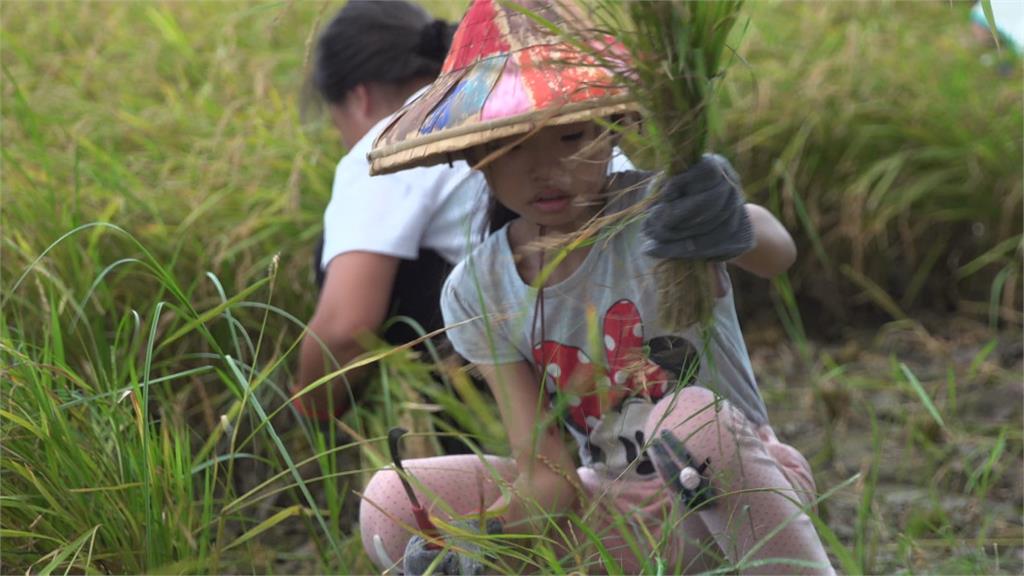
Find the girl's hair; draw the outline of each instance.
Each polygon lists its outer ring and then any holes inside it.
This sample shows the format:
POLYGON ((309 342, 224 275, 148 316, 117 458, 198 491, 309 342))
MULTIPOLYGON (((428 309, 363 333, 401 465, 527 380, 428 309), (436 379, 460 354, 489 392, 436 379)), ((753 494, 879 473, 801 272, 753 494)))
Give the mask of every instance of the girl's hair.
POLYGON ((499 202, 493 195, 490 195, 488 201, 487 214, 486 212, 487 225, 483 233, 484 237, 499 230, 506 224, 519 217, 519 215, 499 202))
POLYGON ((316 44, 310 87, 327 103, 340 103, 350 90, 361 83, 372 82, 400 85, 417 78, 434 79, 439 74, 451 43, 456 26, 442 20, 435 20, 420 6, 403 1, 350 0, 338 13, 321 33, 316 44))

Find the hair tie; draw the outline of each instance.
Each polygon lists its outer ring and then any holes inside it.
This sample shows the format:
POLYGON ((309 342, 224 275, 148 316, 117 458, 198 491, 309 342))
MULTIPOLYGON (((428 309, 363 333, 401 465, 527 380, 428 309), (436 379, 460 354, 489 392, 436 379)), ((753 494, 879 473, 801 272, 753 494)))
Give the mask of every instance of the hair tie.
POLYGON ((448 49, 447 42, 447 34, 449 26, 447 22, 436 18, 433 22, 424 26, 421 32, 420 41, 417 49, 417 53, 425 57, 436 60, 443 60, 447 54, 448 49))

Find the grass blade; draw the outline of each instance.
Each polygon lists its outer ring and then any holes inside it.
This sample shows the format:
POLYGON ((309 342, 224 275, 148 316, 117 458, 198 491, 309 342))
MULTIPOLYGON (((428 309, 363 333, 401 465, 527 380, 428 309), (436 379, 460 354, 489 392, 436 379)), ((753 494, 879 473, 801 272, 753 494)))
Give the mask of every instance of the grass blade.
POLYGON ((225 547, 224 550, 226 551, 241 545, 264 532, 272 528, 281 522, 287 519, 302 513, 302 506, 297 504, 280 511, 256 526, 248 530, 225 547))
MULTIPOLYGON (((79 536, 78 538, 59 549, 54 551, 54 556, 48 564, 37 573, 41 576, 48 576, 63 563, 72 553, 76 557, 84 546, 87 541, 95 537, 96 533, 100 526, 96 525, 95 527, 79 536)), ((68 567, 69 572, 73 564, 73 558, 72 563, 68 567)))
POLYGON ((927 392, 923 387, 918 379, 906 364, 900 361, 899 367, 907 382, 917 395, 928 412, 935 421, 944 430, 946 426, 938 410, 927 392))

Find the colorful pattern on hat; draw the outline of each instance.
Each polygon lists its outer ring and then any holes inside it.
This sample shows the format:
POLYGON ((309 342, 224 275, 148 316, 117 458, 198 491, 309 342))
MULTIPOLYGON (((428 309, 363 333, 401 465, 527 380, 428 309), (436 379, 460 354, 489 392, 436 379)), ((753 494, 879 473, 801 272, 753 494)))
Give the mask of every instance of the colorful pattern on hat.
POLYGON ((518 4, 493 0, 475 0, 460 24, 439 78, 418 98, 397 113, 390 124, 379 136, 370 155, 373 174, 444 162, 466 149, 492 140, 531 131, 544 122, 554 124, 575 122, 635 109, 626 89, 615 81, 615 73, 606 66, 612 61, 621 70, 629 65, 625 49, 612 36, 596 34, 582 6, 569 3, 534 0, 523 0, 518 4), (586 53, 534 18, 550 22, 579 41, 587 42, 594 54, 586 53))

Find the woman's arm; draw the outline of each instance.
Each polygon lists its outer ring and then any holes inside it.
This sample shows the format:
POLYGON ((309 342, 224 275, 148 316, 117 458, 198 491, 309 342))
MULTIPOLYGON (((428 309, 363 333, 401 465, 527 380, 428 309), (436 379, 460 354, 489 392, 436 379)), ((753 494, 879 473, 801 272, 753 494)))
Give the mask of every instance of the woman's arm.
POLYGON ((743 206, 747 211, 754 233, 754 245, 752 249, 733 259, 731 263, 762 278, 770 278, 787 270, 795 261, 797 253, 793 239, 786 229, 771 212, 759 205, 748 203, 743 206))
MULTIPOLYGON (((368 252, 346 252, 331 259, 326 270, 326 277, 314 315, 309 324, 309 332, 301 343, 298 378, 291 390, 294 394, 333 370, 334 362, 324 351, 314 334, 322 340, 339 365, 343 366, 366 350, 359 344, 359 337, 377 330, 386 317, 399 262, 399 258, 368 252)), ((345 385, 345 379, 355 388, 351 394, 358 396, 359 386, 367 375, 357 370, 323 385, 301 398, 304 413, 326 417, 342 413, 350 407, 350 394, 345 385), (329 392, 334 406, 328 405, 329 392)))
POLYGON ((513 529, 538 533, 543 530, 546 514, 567 511, 576 505, 578 496, 577 489, 581 485, 572 455, 562 438, 556 422, 548 417, 547 403, 541 393, 542 388, 539 378, 529 363, 523 361, 497 365, 476 365, 490 386, 507 432, 513 456, 516 460, 519 474, 514 484, 510 500, 502 499, 491 507, 491 511, 500 511, 507 526, 511 524, 513 529))

